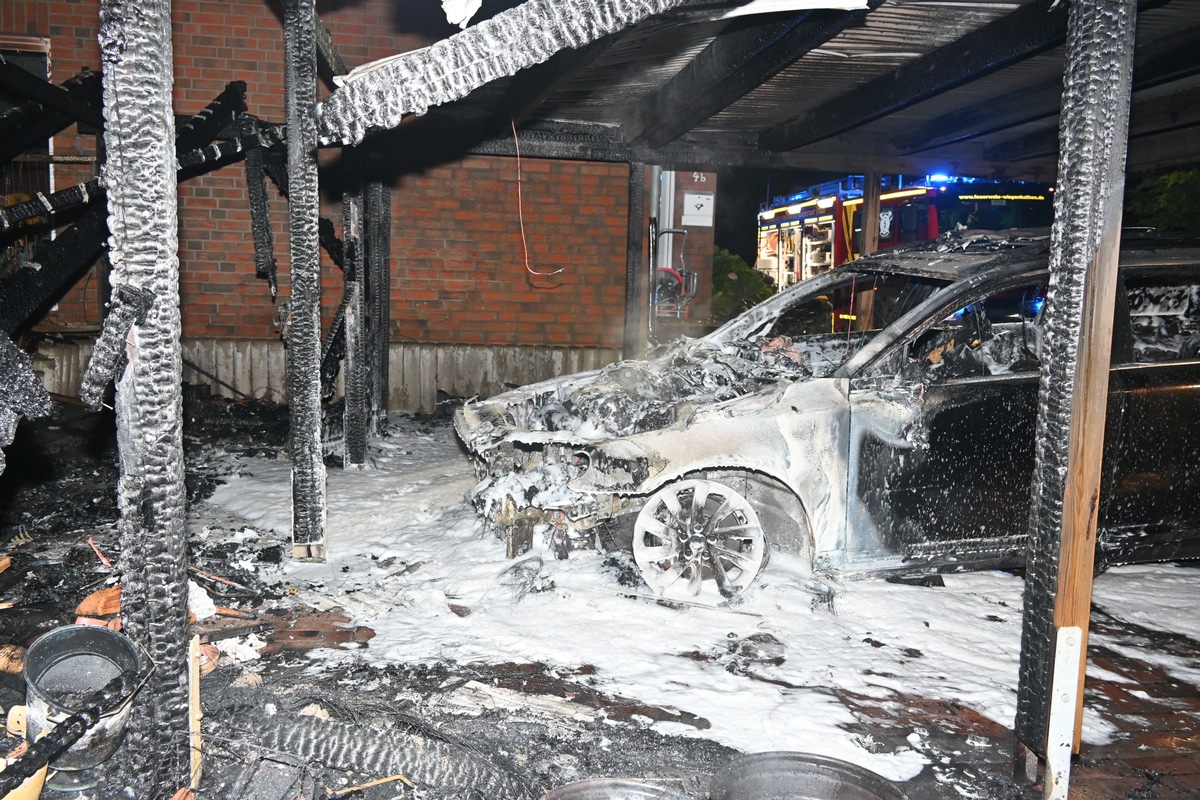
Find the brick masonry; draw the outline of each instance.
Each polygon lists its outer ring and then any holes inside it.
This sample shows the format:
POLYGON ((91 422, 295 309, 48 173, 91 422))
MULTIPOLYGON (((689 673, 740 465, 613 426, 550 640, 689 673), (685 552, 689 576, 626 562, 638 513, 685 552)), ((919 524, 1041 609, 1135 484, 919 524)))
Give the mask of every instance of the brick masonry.
MULTIPOLYGON (((393 188, 392 273, 392 341, 400 342, 620 348, 624 302, 628 168, 622 164, 522 159, 507 158, 470 156, 418 174, 402 176, 393 188)), ((277 311, 264 282, 255 279, 244 166, 239 163, 181 182, 179 198, 181 293, 184 338, 276 339, 277 311)), ((279 8, 259 0, 176 0, 174 15, 175 102, 177 115, 196 114, 232 80, 245 80, 250 112, 270 121, 283 121, 283 42, 279 8)), ((54 82, 61 82, 85 67, 99 69, 96 8, 68 0, 29 0, 0 7, 0 34, 49 38, 54 82)), ((340 6, 321 14, 344 60, 351 67, 382 56, 423 46, 430 40, 417 27, 439 37, 449 32, 443 20, 406 20, 392 0, 367 0, 340 6)), ((107 289, 102 265, 68 291, 46 323, 54 328, 77 329, 98 326, 107 289)), ((713 228, 695 228, 687 237, 687 265, 701 273, 699 305, 707 307, 713 228)), ((288 295, 286 202, 269 186, 282 299, 288 295)), ((70 129, 54 141, 55 155, 94 156, 96 138, 70 129)), ((323 253, 326 326, 341 296, 341 275, 323 253)), ((95 164, 55 164, 54 184, 59 188, 93 177, 95 164)), ((340 228, 340 203, 326 198, 322 212, 340 228)), ((696 190, 715 191, 715 174, 695 174, 696 190)), ((693 173, 680 173, 679 192, 693 184, 693 173)))

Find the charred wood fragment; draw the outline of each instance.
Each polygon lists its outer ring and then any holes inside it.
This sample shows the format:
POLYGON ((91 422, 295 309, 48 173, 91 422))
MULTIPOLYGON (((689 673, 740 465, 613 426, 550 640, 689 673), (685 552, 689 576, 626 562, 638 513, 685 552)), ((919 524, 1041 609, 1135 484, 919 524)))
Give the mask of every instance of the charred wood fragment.
POLYGON ((65 85, 60 87, 6 60, 0 54, 0 89, 24 100, 38 104, 48 111, 58 112, 97 128, 101 128, 103 123, 99 100, 98 83, 94 92, 74 94, 65 85))
POLYGON ((93 410, 98 410, 102 403, 104 392, 109 382, 115 379, 126 364, 125 348, 130 329, 136 324, 144 323, 154 296, 148 291, 128 285, 117 285, 113 290, 109 311, 82 380, 80 399, 93 410))
POLYGON ((340 369, 341 362, 345 356, 346 348, 345 328, 348 294, 344 294, 323 342, 321 351, 320 372, 321 400, 326 402, 332 399, 336 390, 335 382, 340 369))
POLYGON ((276 297, 278 292, 276 260, 274 254, 273 231, 271 225, 265 182, 263 149, 258 127, 258 118, 248 115, 239 115, 237 122, 238 136, 245 154, 246 179, 250 205, 252 234, 254 243, 256 277, 267 281, 272 298, 276 297))
MULTIPOLYGON (((47 214, 57 213, 81 205, 85 205, 102 196, 104 183, 98 177, 87 182, 46 195, 39 193, 32 199, 0 209, 0 231, 4 231, 21 222, 47 214)), ((215 165, 239 154, 241 150, 240 142, 219 142, 179 154, 178 165, 181 172, 185 171, 195 174, 199 167, 215 165)))
POLYGON ((0 231, 6 231, 19 223, 45 215, 49 215, 81 205, 87 204, 102 191, 99 179, 95 179, 47 195, 38 191, 33 198, 0 209, 0 231))
POLYGON ((333 77, 347 74, 349 70, 340 55, 329 31, 318 18, 315 28, 315 32, 318 64, 318 72, 321 78, 331 89, 336 87, 333 77))
POLYGON ((319 220, 318 237, 321 248, 325 250, 334 264, 340 269, 345 270, 345 259, 344 244, 337 234, 332 221, 322 216, 319 220))

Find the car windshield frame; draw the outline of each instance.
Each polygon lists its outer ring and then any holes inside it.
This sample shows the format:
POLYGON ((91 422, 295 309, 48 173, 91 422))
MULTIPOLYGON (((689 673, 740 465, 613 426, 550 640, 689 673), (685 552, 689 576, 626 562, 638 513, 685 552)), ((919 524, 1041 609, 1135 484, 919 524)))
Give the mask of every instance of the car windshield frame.
POLYGON ((1049 267, 1043 262, 1032 260, 1024 263, 1009 262, 956 280, 937 291, 883 329, 832 373, 833 377, 854 378, 869 374, 881 363, 894 355, 898 350, 944 321, 948 316, 989 294, 1016 288, 1034 281, 1046 281, 1049 267))

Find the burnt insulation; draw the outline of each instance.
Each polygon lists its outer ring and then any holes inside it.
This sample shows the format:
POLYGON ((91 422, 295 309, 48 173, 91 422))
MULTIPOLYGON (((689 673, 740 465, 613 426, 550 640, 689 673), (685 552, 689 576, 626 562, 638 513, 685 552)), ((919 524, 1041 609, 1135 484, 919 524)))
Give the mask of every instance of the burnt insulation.
MULTIPOLYGON (((1098 387, 1077 386, 1086 297, 1112 297, 1114 288, 1090 286, 1098 279, 1090 267, 1105 242, 1114 247, 1119 236, 1130 96, 1136 8, 1135 0, 1100 0, 1071 4, 1060 130, 1060 157, 1050 260, 1050 281, 1039 396, 1035 466, 1023 616, 1023 630, 1016 728, 1017 738, 1034 751, 1045 754, 1056 631, 1055 624, 1065 495, 1068 468, 1073 396, 1098 387)), ((1107 360, 1100 376, 1099 393, 1107 392, 1107 360)), ((1112 314, 1112 303, 1089 310, 1096 315, 1112 314)), ((1091 341, 1108 358, 1109 342, 1091 341)), ((1096 511, 1093 503, 1090 522, 1094 534, 1096 511)))
POLYGON ((390 129, 398 126, 405 115, 425 113, 428 109, 466 96, 469 92, 494 80, 516 74, 519 70, 544 62, 560 50, 579 47, 679 5, 682 0, 530 0, 430 46, 374 63, 339 80, 342 86, 316 107, 318 135, 322 144, 358 144, 371 129, 390 129))
POLYGON ((252 734, 256 744, 276 752, 296 756, 329 768, 380 776, 402 774, 418 787, 421 796, 433 795, 448 800, 527 800, 535 795, 513 767, 498 763, 477 752, 455 744, 401 731, 365 728, 361 725, 303 716, 286 719, 256 715, 239 722, 241 735, 252 734))
POLYGON ((112 286, 134 288, 153 297, 142 322, 132 325, 124 342, 129 363, 116 385, 115 405, 120 462, 119 494, 123 631, 143 647, 156 667, 133 704, 121 765, 134 796, 149 798, 168 797, 187 780, 187 612, 185 498, 181 417, 181 364, 178 278, 177 181, 172 89, 171 3, 167 0, 102 0, 98 35, 103 69, 106 162, 102 173, 108 194, 112 286))
MULTIPOLYGON (((35 418, 49 415, 52 409, 50 398, 37 374, 33 371, 32 362, 28 355, 13 344, 7 336, 0 336, 0 405, 0 447, 11 444, 19 418, 35 418)), ((0 449, 0 474, 5 470, 5 456, 0 449)))

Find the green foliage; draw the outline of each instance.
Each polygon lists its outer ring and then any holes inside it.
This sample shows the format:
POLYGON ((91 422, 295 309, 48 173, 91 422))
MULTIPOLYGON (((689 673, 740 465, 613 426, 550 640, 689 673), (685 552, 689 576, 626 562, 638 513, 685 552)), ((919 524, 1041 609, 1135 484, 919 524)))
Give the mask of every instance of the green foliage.
POLYGON ((722 322, 732 318, 744 310, 770 297, 775 291, 774 287, 767 283, 763 275, 748 265, 744 259, 724 248, 718 247, 714 249, 713 264, 713 281, 712 314, 715 320, 722 322))
POLYGON ((1200 166, 1146 175, 1132 180, 1125 196, 1124 225, 1152 227, 1162 231, 1200 231, 1200 166))

